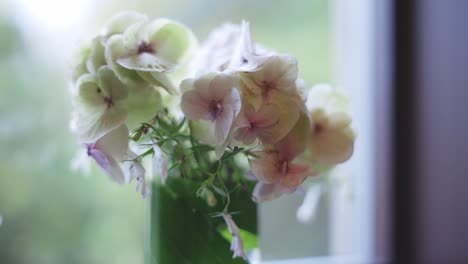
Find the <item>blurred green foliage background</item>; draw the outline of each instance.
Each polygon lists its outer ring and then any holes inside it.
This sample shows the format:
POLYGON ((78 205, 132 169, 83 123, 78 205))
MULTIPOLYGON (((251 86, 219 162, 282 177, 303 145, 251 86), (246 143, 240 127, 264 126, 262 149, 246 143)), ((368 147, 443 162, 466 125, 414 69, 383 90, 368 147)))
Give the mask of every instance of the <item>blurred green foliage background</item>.
POLYGON ((145 201, 134 190, 134 185, 119 186, 111 182, 94 166, 90 177, 86 177, 71 169, 70 165, 78 147, 76 140, 69 131, 70 101, 67 84, 68 70, 72 54, 80 39, 84 39, 96 34, 104 21, 118 11, 134 10, 146 13, 151 17, 167 17, 179 20, 192 28, 202 42, 211 29, 227 21, 238 23, 243 19, 250 21, 254 40, 279 51, 292 54, 298 58, 301 77, 305 79, 309 86, 319 82, 331 82, 331 71, 329 11, 327 0, 295 0, 283 1, 257 0, 217 1, 213 0, 185 1, 94 1, 89 0, 73 1, 0 0, 0 227, 0 263, 45 263, 143 263, 145 201), (80 6, 81 14, 71 8, 80 6), (41 15, 42 10, 51 12, 41 15))

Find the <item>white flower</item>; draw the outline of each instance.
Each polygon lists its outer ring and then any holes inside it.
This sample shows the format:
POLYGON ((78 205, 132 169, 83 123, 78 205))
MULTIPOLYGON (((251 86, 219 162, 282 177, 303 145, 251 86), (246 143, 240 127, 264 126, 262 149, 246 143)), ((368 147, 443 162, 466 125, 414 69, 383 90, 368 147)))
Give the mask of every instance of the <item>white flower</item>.
POLYGON ((152 159, 153 167, 153 174, 160 177, 162 185, 163 184, 165 184, 168 174, 168 162, 162 150, 157 144, 153 144, 153 161, 152 159))
POLYGON ((195 55, 190 64, 191 76, 198 76, 212 72, 222 72, 226 70, 231 60, 238 42, 241 32, 241 28, 237 25, 229 23, 225 23, 210 32, 207 38, 195 54, 195 55))
POLYGON ((126 159, 122 162, 122 166, 127 182, 129 182, 134 179, 138 181, 145 178, 145 170, 143 166, 142 165, 142 160, 133 152, 129 150, 126 159))
POLYGON ((310 88, 308 92, 306 104, 309 111, 320 109, 324 110, 326 113, 341 112, 348 112, 348 98, 343 91, 333 87, 328 84, 318 84, 310 88))
POLYGON ((243 20, 241 25, 226 23, 210 32, 207 38, 195 55, 190 64, 191 76, 197 76, 211 72, 223 72, 227 70, 234 71, 249 71, 256 70, 268 57, 268 55, 272 53, 253 41, 251 36, 249 23, 243 20))
POLYGON ((224 213, 222 215, 232 236, 231 245, 230 249, 234 252, 233 257, 233 258, 240 257, 246 260, 247 260, 247 257, 244 250, 243 241, 241 236, 240 235, 239 229, 233 220, 230 214, 224 213))
POLYGON ((261 65, 267 61, 273 54, 273 53, 262 47, 254 42, 251 36, 250 25, 247 21, 242 21, 241 28, 240 36, 238 40, 236 48, 229 63, 228 68, 235 71, 244 72, 248 72, 257 71, 261 65))
POLYGON ((151 192, 150 187, 148 184, 148 183, 144 177, 140 177, 142 178, 137 178, 137 184, 135 188, 136 191, 141 193, 142 197, 146 198, 147 197, 149 196, 151 192))
POLYGON ((311 113, 313 124, 310 134, 309 145, 312 159, 320 164, 331 165, 342 163, 348 160, 353 155, 355 135, 351 127, 351 120, 347 114, 343 112, 340 112, 328 114, 321 110, 316 110, 311 113))
POLYGON ((180 64, 184 63, 191 54, 196 44, 196 40, 192 32, 185 26, 177 22, 166 19, 158 19, 147 23, 143 22, 134 24, 126 29, 122 35, 115 35, 109 39, 105 52, 106 60, 108 64, 124 82, 135 83, 141 82, 142 79, 152 84, 162 87, 172 94, 177 94, 177 90, 173 86, 167 77, 165 73, 175 70, 180 64))
POLYGON ((347 107, 348 101, 346 96, 339 90, 324 84, 314 86, 310 91, 307 100, 307 107, 309 108, 312 121, 312 127, 309 140, 310 158, 323 165, 334 165, 344 162, 350 158, 354 149, 355 134, 351 126, 351 119, 347 113, 347 107))
POLYGON ((105 48, 105 47, 101 42, 99 37, 95 37, 97 38, 92 39, 90 48, 89 55, 86 61, 86 67, 88 72, 91 73, 97 73, 99 68, 102 66, 106 65, 105 54, 104 56, 105 48))
POLYGON ((77 82, 77 86, 78 94, 75 103, 74 121, 81 140, 87 143, 94 142, 110 131, 120 126, 126 121, 127 115, 124 102, 128 94, 126 87, 117 79, 112 71, 107 66, 103 66, 98 70, 97 74, 86 74, 80 77, 77 82))

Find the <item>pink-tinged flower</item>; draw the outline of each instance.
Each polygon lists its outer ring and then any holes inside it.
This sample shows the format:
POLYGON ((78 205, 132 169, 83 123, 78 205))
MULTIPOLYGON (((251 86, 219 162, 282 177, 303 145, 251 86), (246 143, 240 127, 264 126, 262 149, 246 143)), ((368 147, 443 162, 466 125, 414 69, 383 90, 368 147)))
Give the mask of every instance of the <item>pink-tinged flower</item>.
POLYGON ((128 130, 125 125, 121 125, 121 126, 113 130, 98 140, 94 143, 89 144, 85 144, 87 149, 88 156, 92 157, 103 170, 109 176, 115 181, 120 184, 126 183, 127 180, 118 162, 121 161, 125 158, 128 150, 128 130))
POLYGON ((296 82, 298 75, 298 68, 296 59, 294 57, 286 55, 271 55, 256 71, 250 72, 240 72, 239 76, 241 80, 242 88, 245 97, 247 97, 249 102, 258 110, 264 101, 268 102, 272 100, 271 95, 274 92, 280 92, 289 95, 296 95, 296 82))
POLYGON ((300 185, 304 181, 307 176, 311 176, 315 174, 309 164, 295 164, 290 157, 286 156, 277 150, 268 150, 256 153, 260 158, 249 160, 250 168, 259 181, 266 183, 279 184, 284 187, 294 189, 300 185))
POLYGON ((240 141, 245 144, 252 144, 257 137, 263 142, 269 144, 275 143, 276 135, 275 136, 277 130, 272 129, 278 121, 278 115, 276 109, 273 105, 264 105, 259 111, 255 111, 255 109, 250 105, 245 105, 240 113, 235 125, 236 125, 233 136, 236 140, 240 141))
POLYGON ((162 184, 165 184, 168 174, 168 163, 166 158, 161 148, 157 144, 153 144, 153 173, 155 176, 159 176, 162 184))
POLYGON ((271 147, 265 147, 264 150, 256 153, 258 158, 249 160, 251 171, 260 182, 256 188, 254 199, 261 201, 275 198, 285 193, 289 193, 294 192, 297 188, 309 176, 317 174, 309 164, 295 163, 294 159, 305 150, 308 139, 308 132, 310 129, 310 121, 306 114, 302 114, 294 127, 287 136, 271 147))
POLYGON ((239 229, 235 222, 233 220, 230 214, 224 213, 222 215, 232 236, 231 245, 230 249, 234 252, 233 257, 233 258, 240 257, 246 260, 247 260, 247 257, 244 250, 243 241, 241 236, 240 235, 239 229))
POLYGON ((207 120, 213 123, 215 127, 215 133, 218 158, 222 155, 233 123, 241 108, 241 102, 239 93, 236 87, 236 83, 234 77, 222 73, 218 74, 213 73, 204 75, 197 79, 190 79, 184 80, 181 86, 188 89, 182 96, 181 107, 184 114, 189 120, 207 120))

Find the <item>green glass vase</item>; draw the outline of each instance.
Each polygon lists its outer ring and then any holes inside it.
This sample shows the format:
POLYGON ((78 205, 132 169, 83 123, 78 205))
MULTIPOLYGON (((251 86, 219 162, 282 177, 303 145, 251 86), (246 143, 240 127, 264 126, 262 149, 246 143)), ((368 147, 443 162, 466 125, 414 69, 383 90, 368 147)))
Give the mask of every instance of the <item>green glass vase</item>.
MULTIPOLYGON (((241 258, 233 258, 233 253, 230 249, 230 235, 222 217, 217 217, 216 213, 223 210, 224 204, 218 201, 216 205, 210 204, 195 194, 200 187, 200 182, 176 177, 169 177, 165 185, 154 181, 152 188, 152 194, 149 200, 149 212, 145 259, 145 264, 240 264, 249 262, 241 258)), ((232 217, 240 229, 246 251, 257 247, 257 206, 251 199, 251 185, 242 187, 236 186, 230 194, 231 201, 229 207, 232 217)))

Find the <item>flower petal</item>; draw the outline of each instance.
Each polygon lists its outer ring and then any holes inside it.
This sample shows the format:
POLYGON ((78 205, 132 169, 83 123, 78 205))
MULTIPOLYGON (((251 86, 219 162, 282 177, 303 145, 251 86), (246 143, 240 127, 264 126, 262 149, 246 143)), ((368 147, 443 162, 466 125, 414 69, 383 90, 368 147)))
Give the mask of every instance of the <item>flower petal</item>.
POLYGON ((158 176, 160 177, 162 185, 163 184, 165 184, 168 174, 168 163, 163 152, 160 147, 156 144, 154 144, 153 147, 154 156, 153 157, 153 173, 158 176))
POLYGON ((121 184, 125 183, 125 177, 117 161, 112 157, 106 154, 98 149, 93 149, 89 152, 91 156, 106 173, 109 177, 117 183, 121 184))
POLYGON ((291 97, 278 92, 272 92, 271 95, 271 100, 269 104, 277 109, 276 113, 277 113, 278 122, 270 128, 269 143, 275 143, 287 135, 296 124, 300 117, 301 110, 297 103, 291 97))
POLYGON ((107 39, 116 34, 120 34, 124 32, 128 27, 136 23, 146 22, 148 20, 147 16, 137 12, 133 11, 129 11, 125 12, 122 12, 115 15, 108 20, 105 24, 101 32, 102 36, 107 39))
POLYGON ((101 138, 96 142, 95 147, 103 152, 107 155, 112 157, 120 161, 126 157, 128 151, 129 131, 126 125, 122 125, 117 128, 111 131, 101 138))
POLYGON ((141 163, 141 159, 138 159, 136 154, 130 151, 127 155, 127 160, 123 162, 123 168, 124 174, 126 178, 126 182, 129 182, 136 178, 138 182, 139 181, 145 178, 145 172, 146 172, 142 164, 141 163))
POLYGON ((177 22, 166 19, 157 19, 146 26, 145 29, 149 42, 155 46, 156 54, 161 58, 174 64, 180 64, 185 62, 197 46, 197 42, 193 33, 189 28, 182 24, 177 22))
POLYGON ((334 113, 329 116, 326 123, 323 122, 319 124, 321 130, 312 132, 310 140, 310 148, 313 159, 322 164, 329 165, 338 164, 346 161, 351 157, 354 149, 354 145, 355 135, 353 130, 349 126, 350 119, 343 113, 334 113))
POLYGON ((127 69, 139 71, 152 72, 168 72, 175 68, 175 64, 160 57, 156 55, 148 53, 140 53, 142 54, 137 54, 122 58, 117 59, 117 63, 123 67, 127 69))
POLYGON ((127 98, 128 94, 127 87, 119 80, 111 69, 107 66, 103 66, 97 71, 99 85, 101 88, 103 93, 105 93, 109 96, 111 96, 113 100, 122 100, 127 98))
POLYGON ((276 167, 278 162, 278 157, 276 152, 267 152, 263 151, 255 153, 259 157, 255 159, 249 159, 249 163, 251 171, 255 176, 258 180, 266 183, 270 183, 275 182, 279 180, 281 176, 278 172, 276 167))
POLYGON ((300 113, 300 117, 294 126, 291 130, 285 137, 275 144, 276 149, 278 150, 282 158, 286 160, 291 161, 298 155, 304 151, 308 143, 309 135, 311 124, 308 116, 304 113, 300 113))
POLYGON ((190 120, 201 120, 199 119, 210 120, 209 107, 208 102, 201 96, 199 91, 195 90, 186 91, 182 96, 181 104, 181 108, 185 116, 190 120))
POLYGON ((220 116, 215 120, 215 132, 217 143, 217 145, 221 145, 225 143, 229 134, 229 132, 233 124, 235 111, 231 106, 227 105, 228 106, 224 106, 224 109, 220 116))
POLYGON ((159 91, 152 87, 141 87, 138 89, 133 89, 129 96, 125 102, 125 104, 128 114, 128 118, 127 123, 131 130, 141 125, 141 123, 146 122, 152 119, 162 107, 162 99, 161 95, 159 91))
POLYGON ((238 227, 229 214, 225 213, 222 214, 222 215, 230 232, 232 236, 231 245, 230 249, 234 252, 233 257, 233 258, 240 257, 246 260, 247 260, 247 257, 244 250, 243 241, 238 227))
POLYGON ((254 202, 260 203, 261 202, 270 201, 279 197, 285 194, 291 193, 295 191, 296 190, 292 189, 286 188, 278 184, 272 184, 260 182, 258 183, 257 183, 254 189, 252 198, 254 202))
POLYGON ((127 117, 126 109, 120 104, 117 104, 112 107, 108 108, 106 106, 102 106, 93 108, 85 108, 81 106, 77 106, 74 113, 76 122, 76 127, 81 141, 87 143, 94 142, 112 130, 120 126, 126 121, 127 117))
POLYGON ((128 55, 130 51, 125 45, 124 41, 124 37, 121 35, 113 35, 107 42, 105 52, 105 56, 107 65, 111 68, 119 79, 124 83, 130 86, 138 87, 146 85, 146 81, 143 80, 135 71, 127 69, 118 64, 117 61, 120 58, 128 55))
POLYGON ((80 104, 93 107, 97 107, 102 106, 104 102, 103 100, 103 96, 100 92, 100 88, 98 84, 98 77, 94 74, 84 74, 77 80, 76 85, 78 92, 80 104))
POLYGON ((98 37, 97 37, 92 40, 91 45, 89 56, 86 63, 87 70, 92 73, 96 73, 99 68, 104 65, 106 65, 105 55, 105 47, 101 42, 100 38, 98 37))
POLYGON ((281 181, 281 185, 287 188, 294 189, 296 189, 299 185, 303 183, 305 179, 309 176, 313 176, 316 174, 315 172, 310 165, 306 164, 299 164, 289 163, 288 166, 288 173, 283 177, 281 181))

